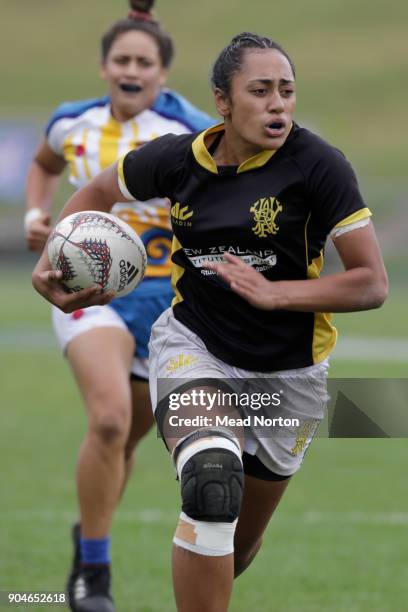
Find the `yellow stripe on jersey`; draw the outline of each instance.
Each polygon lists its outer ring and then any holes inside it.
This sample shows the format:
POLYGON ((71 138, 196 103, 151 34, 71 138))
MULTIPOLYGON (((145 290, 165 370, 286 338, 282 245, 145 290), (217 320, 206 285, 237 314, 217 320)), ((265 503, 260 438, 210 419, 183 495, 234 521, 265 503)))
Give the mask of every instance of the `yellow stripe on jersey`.
MULTIPOLYGON (((253 156, 244 162, 238 167, 237 174, 250 170, 255 169, 261 167, 267 163, 276 152, 278 150, 265 150, 253 156)), ((291 130, 293 125, 291 124, 291 130)))
POLYGON ((101 131, 99 149, 99 161, 101 170, 103 170, 115 162, 119 156, 119 142, 122 135, 122 129, 120 123, 110 116, 108 121, 105 125, 101 127, 101 131))
POLYGON ((266 164, 269 160, 276 152, 276 150, 269 150, 267 151, 263 151, 253 156, 245 161, 238 167, 237 174, 250 170, 255 169, 261 167, 266 164))
POLYGON ((305 226, 305 231, 304 229, 305 237, 305 247, 306 263, 306 267, 308 267, 309 263, 308 241, 307 234, 308 223, 309 223, 311 216, 311 212, 310 212, 306 221, 305 226))
MULTIPOLYGON (((87 155, 83 155, 81 158, 83 161, 84 170, 86 178, 90 181, 92 178, 87 158, 87 155)), ((82 143, 83 149, 86 153, 87 149, 87 140, 88 130, 84 129, 82 133, 82 143)))
MULTIPOLYGON (((205 144, 206 137, 224 131, 224 124, 219 124, 209 128, 199 134, 192 144, 192 150, 197 162, 202 166, 214 174, 218 174, 218 169, 216 163, 210 154, 205 144)), ((237 170, 237 174, 264 166, 276 152, 276 150, 264 150, 241 163, 237 170)))
POLYGON ((194 156, 199 164, 214 174, 218 174, 217 166, 214 160, 208 151, 205 143, 205 139, 208 135, 217 133, 224 130, 224 124, 219 124, 204 131, 199 134, 192 144, 192 149, 194 156))
POLYGON ((124 176, 124 172, 123 167, 124 159, 126 155, 123 155, 118 161, 117 167, 118 175, 118 179, 122 182, 125 187, 126 185, 126 184, 124 176))
POLYGON ((335 225, 333 229, 343 227, 354 223, 370 217, 372 216, 370 209, 366 207, 361 209, 350 215, 335 225))
POLYGON ((63 145, 64 157, 69 164, 70 174, 74 179, 78 179, 78 170, 76 165, 77 159, 75 153, 76 145, 73 144, 73 134, 64 139, 63 145))
MULTIPOLYGON (((333 349, 337 340, 337 329, 331 324, 332 314, 330 313, 314 313, 314 325, 312 347, 313 363, 319 363, 327 357, 333 349)), ((315 258, 308 267, 307 274, 308 279, 314 279, 319 278, 323 265, 323 251, 321 251, 320 256, 315 258)))
MULTIPOLYGON (((177 284, 183 275, 186 270, 180 266, 176 264, 172 263, 171 280, 172 287, 175 294, 171 304, 172 308, 177 304, 183 301, 183 298, 177 288, 177 284)), ((177 251, 182 249, 182 246, 176 237, 173 234, 172 247, 172 255, 177 251)))
POLYGON ((132 124, 133 134, 133 141, 130 143, 133 148, 137 148, 138 144, 139 136, 139 127, 137 123, 133 120, 132 119, 131 126, 132 124))
MULTIPOLYGON (((314 313, 314 325, 312 345, 312 349, 313 363, 318 363, 327 357, 333 349, 337 340, 337 330, 331 323, 332 315, 329 313, 314 313)), ((311 216, 310 212, 305 224, 305 249, 307 272, 307 279, 315 279, 320 277, 320 273, 323 267, 323 249, 319 256, 312 260, 309 266, 309 255, 307 231, 311 216)))

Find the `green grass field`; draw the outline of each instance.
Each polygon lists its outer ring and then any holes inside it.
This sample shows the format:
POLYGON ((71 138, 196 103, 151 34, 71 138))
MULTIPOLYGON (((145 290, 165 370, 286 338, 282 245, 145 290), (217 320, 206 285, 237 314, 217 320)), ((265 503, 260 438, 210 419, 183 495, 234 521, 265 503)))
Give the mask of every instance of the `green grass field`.
MULTIPOLYGON (((157 0, 157 13, 177 42, 177 54, 169 83, 207 111, 214 112, 207 74, 219 50, 237 33, 247 29, 274 36, 294 58, 297 68, 298 94, 297 121, 316 131, 343 150, 357 171, 367 203, 373 211, 391 278, 390 298, 381 310, 335 316, 341 338, 379 342, 358 355, 350 348, 332 359, 331 377, 407 377, 408 357, 395 349, 408 339, 406 320, 407 287, 406 208, 408 151, 404 129, 406 118, 408 48, 406 44, 407 3, 402 0, 297 0, 278 4, 263 0, 234 0, 197 2, 157 0)), ((263 548, 249 570, 235 583, 231 612, 402 612, 407 609, 408 588, 406 579, 408 514, 405 472, 407 441, 398 439, 318 439, 313 443, 301 472, 294 478, 268 530, 263 548)), ((31 290, 30 272, 35 260, 20 267, 3 258, 1 266, 0 341, 1 427, 0 590, 63 590, 71 553, 69 530, 77 515, 74 478, 76 456, 86 426, 80 396, 52 337, 48 305, 31 290)), ((2 86, 0 120, 33 120, 40 128, 60 101, 94 97, 106 93, 98 73, 99 37, 112 21, 126 15, 127 0, 73 0, 64 3, 47 0, 0 1, 2 24, 0 63, 2 86)), ((153 433, 142 443, 135 472, 117 515, 113 531, 114 591, 118 612, 174 612, 170 565, 170 546, 179 507, 178 489, 168 455, 153 433)), ((1 203, 0 221, 21 218, 23 206, 1 203)), ((65 183, 56 201, 55 210, 64 202, 70 190, 65 183)))
MULTIPOLYGON (((271 524, 262 550, 250 570, 236 582, 231 608, 232 612, 245 612, 249 610, 289 612, 392 612, 404 610, 408 589, 404 573, 408 548, 405 537, 408 521, 406 502, 406 483, 403 467, 406 457, 406 440, 337 440, 317 439, 309 452, 302 470, 292 483, 271 524)), ((70 557, 69 528, 76 515, 74 484, 75 459, 86 426, 80 399, 66 364, 50 339, 48 305, 30 289, 30 267, 3 269, 1 274, 5 288, 0 306, 0 379, 2 391, 1 429, 0 440, 2 451, 2 502, 0 512, 0 590, 62 590, 70 557)), ((113 535, 114 589, 118 612, 163 612, 175 610, 171 588, 170 546, 179 506, 178 491, 170 461, 161 443, 153 433, 141 446, 135 472, 114 524, 113 535)), ((378 328, 391 337, 399 333, 393 322, 401 315, 405 296, 377 312, 340 317, 339 326, 351 334, 356 326, 360 334, 373 335, 378 328)), ((381 362, 337 362, 334 358, 333 373, 338 376, 386 376, 381 362)), ((398 363, 388 365, 390 375, 402 376, 408 364, 398 363)))

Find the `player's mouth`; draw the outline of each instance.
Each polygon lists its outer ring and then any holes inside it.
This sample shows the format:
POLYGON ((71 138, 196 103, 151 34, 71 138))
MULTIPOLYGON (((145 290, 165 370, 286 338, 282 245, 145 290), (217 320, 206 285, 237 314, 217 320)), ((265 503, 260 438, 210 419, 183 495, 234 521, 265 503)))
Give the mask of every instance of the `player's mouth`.
POLYGON ((121 90, 127 93, 136 94, 142 91, 142 87, 140 85, 133 83, 120 83, 119 86, 121 90))
POLYGON ((265 126, 265 130, 268 136, 274 138, 278 138, 284 135, 286 127, 286 125, 284 121, 280 120, 277 120, 272 122, 265 126))

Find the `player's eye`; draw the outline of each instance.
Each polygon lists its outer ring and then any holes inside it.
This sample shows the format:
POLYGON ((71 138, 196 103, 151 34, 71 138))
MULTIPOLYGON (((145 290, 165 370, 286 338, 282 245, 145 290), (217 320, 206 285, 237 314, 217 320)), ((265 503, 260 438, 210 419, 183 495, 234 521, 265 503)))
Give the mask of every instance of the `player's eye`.
POLYGON ((129 58, 125 56, 119 56, 114 59, 115 63, 119 64, 120 65, 125 65, 129 62, 129 58))
POLYGON ((153 64, 153 62, 152 61, 145 58, 140 58, 138 61, 138 62, 141 67, 148 68, 152 66, 153 64))
POLYGON ((294 90, 292 89, 285 89, 281 91, 281 96, 287 98, 291 97, 294 94, 294 90))
POLYGON ((262 96, 266 94, 267 92, 266 88, 258 88, 253 90, 250 92, 257 96, 262 96))

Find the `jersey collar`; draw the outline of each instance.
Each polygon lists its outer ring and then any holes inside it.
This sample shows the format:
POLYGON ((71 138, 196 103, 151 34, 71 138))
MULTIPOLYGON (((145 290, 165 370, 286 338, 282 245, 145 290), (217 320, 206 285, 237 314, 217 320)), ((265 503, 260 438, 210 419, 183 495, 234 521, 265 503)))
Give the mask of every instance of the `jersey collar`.
MULTIPOLYGON (((221 123, 206 130, 200 133, 192 143, 192 150, 197 163, 209 171, 215 174, 218 174, 218 169, 216 164, 209 152, 205 144, 205 139, 208 135, 218 133, 224 130, 224 124, 221 123)), ((237 174, 261 167, 267 163, 276 152, 276 150, 265 150, 249 158, 239 165, 237 169, 237 174)))

